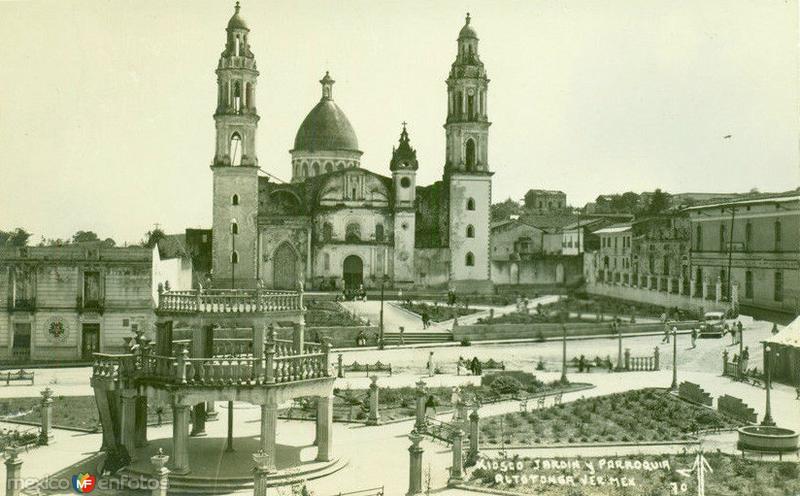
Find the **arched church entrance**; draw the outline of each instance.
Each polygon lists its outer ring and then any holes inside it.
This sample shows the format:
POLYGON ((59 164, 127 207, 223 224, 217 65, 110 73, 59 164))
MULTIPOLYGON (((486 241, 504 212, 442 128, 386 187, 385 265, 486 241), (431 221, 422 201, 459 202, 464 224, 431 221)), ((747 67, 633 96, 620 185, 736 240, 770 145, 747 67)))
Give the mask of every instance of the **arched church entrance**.
POLYGON ((275 252, 273 258, 273 287, 276 289, 296 289, 298 285, 297 255, 288 242, 283 242, 275 252))
POLYGON ((343 264, 343 277, 345 289, 357 289, 363 284, 363 263, 360 257, 356 255, 351 255, 346 257, 343 264))

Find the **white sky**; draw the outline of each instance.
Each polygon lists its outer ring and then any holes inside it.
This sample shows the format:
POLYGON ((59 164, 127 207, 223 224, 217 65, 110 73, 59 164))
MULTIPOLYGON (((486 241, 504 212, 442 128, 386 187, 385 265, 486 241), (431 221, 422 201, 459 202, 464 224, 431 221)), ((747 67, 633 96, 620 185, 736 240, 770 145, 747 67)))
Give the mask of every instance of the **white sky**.
MULTIPOLYGON (((664 189, 671 192, 781 190, 798 186, 798 10, 796 1, 769 0, 579 1, 276 1, 243 0, 241 13, 251 28, 251 43, 260 71, 257 99, 259 112, 258 153, 261 167, 286 180, 290 177, 289 153, 298 126, 320 97, 319 80, 327 68, 336 80, 334 99, 348 115, 358 135, 364 167, 387 175, 391 151, 405 119, 420 162, 417 184, 428 184, 441 177, 444 158, 445 79, 456 52, 456 38, 468 10, 480 38, 480 53, 489 73, 490 167, 495 171, 493 199, 520 198, 530 188, 564 189, 570 204, 581 206, 602 193, 664 189)), ((169 232, 181 232, 185 227, 211 226, 211 173, 208 167, 214 151, 215 68, 225 40, 224 28, 233 10, 233 1, 116 0, 98 1, 55 0, 44 2, 0 2, 0 229, 25 226, 35 237, 67 237, 81 228, 122 241, 137 241, 157 221, 169 232)))

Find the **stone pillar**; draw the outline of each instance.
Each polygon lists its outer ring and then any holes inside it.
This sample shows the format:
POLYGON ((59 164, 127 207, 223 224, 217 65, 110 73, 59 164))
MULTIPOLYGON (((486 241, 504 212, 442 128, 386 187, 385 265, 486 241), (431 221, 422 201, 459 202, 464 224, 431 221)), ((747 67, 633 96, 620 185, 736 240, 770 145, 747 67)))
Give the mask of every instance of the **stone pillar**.
POLYGON ((702 283, 702 296, 704 300, 708 300, 708 288, 707 279, 704 277, 701 283, 702 283))
POLYGON ((148 397, 144 394, 136 397, 135 426, 135 447, 143 447, 148 444, 147 435, 148 411, 148 397))
POLYGON ((452 445, 452 464, 450 472, 450 476, 448 482, 448 487, 463 481, 463 432, 460 428, 458 428, 453 432, 452 445))
POLYGON ((152 457, 150 459, 154 469, 154 478, 158 483, 157 487, 153 487, 151 495, 154 496, 167 496, 168 490, 168 482, 170 470, 166 466, 169 459, 169 456, 164 455, 163 450, 159 448, 158 453, 152 457))
POLYGON ((668 276, 667 279, 667 293, 670 294, 672 293, 673 289, 673 278, 670 276, 668 276))
POLYGON ((626 348, 624 354, 624 366, 625 370, 629 370, 630 368, 630 349, 626 348))
POLYGON ((480 430, 479 423, 480 417, 478 411, 478 405, 475 404, 472 412, 469 417, 469 439, 468 464, 474 464, 477 458, 479 451, 480 430))
POLYGON ((275 465, 271 461, 271 457, 262 450, 251 455, 255 463, 255 466, 253 470, 254 476, 254 496, 267 496, 268 482, 267 478, 271 471, 271 465, 275 465))
POLYGON ((189 405, 177 405, 173 404, 173 436, 172 443, 173 447, 172 462, 172 471, 181 475, 189 473, 189 457, 188 444, 189 422, 189 405))
POLYGON ((716 282, 715 283, 715 302, 718 303, 721 301, 722 293, 722 284, 721 279, 718 275, 716 282))
POLYGON ((194 437, 202 437, 206 436, 205 427, 205 402, 197 403, 193 408, 193 420, 191 433, 190 435, 194 437))
POLYGON ((662 290, 661 285, 661 278, 662 277, 658 276, 656 278, 656 291, 660 292, 662 290))
POLYGON ((304 319, 301 318, 300 322, 294 324, 293 335, 293 347, 296 354, 303 354, 305 325, 304 319))
POLYGON ((416 383, 416 419, 414 429, 418 432, 426 432, 427 424, 425 417, 425 405, 427 397, 427 393, 425 387, 426 385, 424 381, 420 381, 416 383))
POLYGON ((343 378, 345 377, 344 372, 343 359, 343 355, 340 353, 337 358, 337 377, 339 378, 343 378))
POLYGON ((22 460, 18 456, 21 448, 11 447, 6 449, 6 458, 5 462, 6 470, 6 496, 20 496, 23 483, 21 473, 22 460))
POLYGON ((691 298, 695 297, 695 296, 697 292, 697 283, 696 279, 692 278, 690 278, 690 282, 689 295, 687 295, 691 298))
POLYGON ((332 435, 333 425, 333 396, 318 398, 317 403, 318 442, 318 448, 317 461, 331 461, 333 457, 332 435))
POLYGON ((684 295, 684 287, 685 281, 682 275, 678 277, 678 294, 680 295, 684 295))
POLYGON ((53 392, 48 386, 41 393, 40 407, 41 417, 41 429, 39 435, 39 444, 46 445, 50 444, 53 440, 52 427, 52 414, 53 392))
POLYGON ((657 345, 654 349, 654 370, 657 370, 656 371, 660 370, 660 351, 658 346, 657 345))
POLYGON ((207 401, 206 404, 206 422, 214 421, 218 420, 218 414, 216 410, 215 403, 214 401, 207 401))
POLYGON ((275 470, 276 446, 277 414, 277 405, 260 404, 261 412, 260 435, 260 451, 262 451, 268 456, 267 467, 271 470, 275 470))
POLYGON ((370 395, 369 402, 369 415, 367 420, 367 424, 372 426, 379 425, 380 421, 379 404, 379 388, 377 384, 378 376, 371 376, 371 383, 369 386, 370 395))
POLYGON ((409 453, 409 489, 405 496, 416 496, 423 495, 422 486, 422 462, 423 448, 419 445, 423 437, 415 430, 413 430, 409 436, 412 444, 408 449, 409 453))
POLYGON ((276 334, 274 328, 270 326, 268 330, 267 341, 265 348, 265 376, 264 383, 275 383, 274 370, 274 361, 276 350, 276 334))
POLYGON ((120 430, 120 442, 126 449, 131 458, 134 458, 135 451, 136 429, 136 414, 137 392, 135 389, 123 389, 121 392, 121 399, 122 403, 121 407, 120 430))

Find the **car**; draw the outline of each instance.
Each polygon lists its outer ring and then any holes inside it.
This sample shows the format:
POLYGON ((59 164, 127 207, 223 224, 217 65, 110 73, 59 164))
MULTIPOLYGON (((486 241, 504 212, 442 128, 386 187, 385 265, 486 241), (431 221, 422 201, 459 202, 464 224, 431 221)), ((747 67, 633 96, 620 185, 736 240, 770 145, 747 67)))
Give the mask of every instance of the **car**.
POLYGON ((723 336, 724 328, 726 324, 725 316, 724 312, 715 311, 713 312, 706 312, 703 317, 703 319, 700 323, 699 334, 699 338, 720 338, 723 336))

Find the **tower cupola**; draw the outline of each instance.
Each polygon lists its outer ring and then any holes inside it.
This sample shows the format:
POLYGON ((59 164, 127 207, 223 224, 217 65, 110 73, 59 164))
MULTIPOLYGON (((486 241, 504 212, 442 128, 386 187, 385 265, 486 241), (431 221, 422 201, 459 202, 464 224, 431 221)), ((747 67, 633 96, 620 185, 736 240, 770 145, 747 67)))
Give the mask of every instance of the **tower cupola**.
POLYGON ((418 168, 418 162, 416 156, 416 151, 410 146, 410 141, 405 122, 403 122, 403 125, 398 146, 393 148, 392 158, 390 164, 390 171, 403 170, 411 170, 416 171, 418 168))

